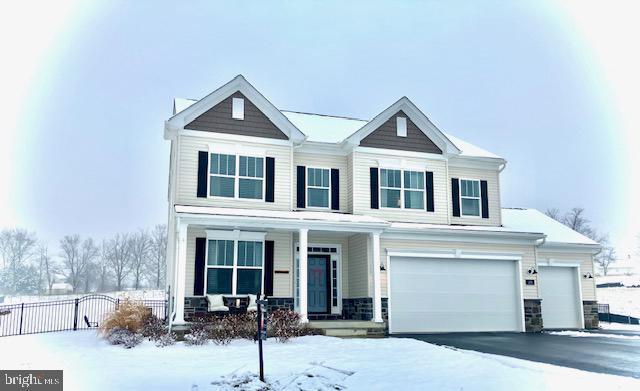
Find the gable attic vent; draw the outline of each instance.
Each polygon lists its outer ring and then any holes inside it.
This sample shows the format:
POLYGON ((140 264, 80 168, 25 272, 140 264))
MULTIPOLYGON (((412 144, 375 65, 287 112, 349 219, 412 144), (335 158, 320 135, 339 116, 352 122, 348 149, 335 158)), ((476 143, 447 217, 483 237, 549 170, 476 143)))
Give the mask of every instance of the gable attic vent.
POLYGON ((232 117, 233 119, 244 120, 244 99, 242 98, 233 98, 232 101, 232 117))
POLYGON ((405 117, 402 117, 398 116, 397 118, 396 116, 397 130, 397 136, 400 137, 407 137, 407 122, 405 117))

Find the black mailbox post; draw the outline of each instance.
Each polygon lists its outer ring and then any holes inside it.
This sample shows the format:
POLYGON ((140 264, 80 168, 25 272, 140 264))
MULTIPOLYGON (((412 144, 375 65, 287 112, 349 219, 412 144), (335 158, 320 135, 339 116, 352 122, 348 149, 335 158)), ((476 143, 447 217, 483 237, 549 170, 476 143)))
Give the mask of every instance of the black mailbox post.
POLYGON ((257 335, 259 350, 259 360, 260 380, 264 383, 263 353, 262 341, 267 339, 267 300, 261 300, 256 300, 257 306, 257 335))

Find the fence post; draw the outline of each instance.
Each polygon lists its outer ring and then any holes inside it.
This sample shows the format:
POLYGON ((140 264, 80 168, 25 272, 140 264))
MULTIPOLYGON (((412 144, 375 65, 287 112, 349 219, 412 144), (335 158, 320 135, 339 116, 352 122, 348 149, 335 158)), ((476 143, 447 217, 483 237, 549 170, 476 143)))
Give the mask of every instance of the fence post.
POLYGON ((23 319, 24 303, 21 303, 20 323, 19 328, 19 333, 21 336, 22 332, 23 324, 23 319))
POLYGON ((73 330, 76 331, 77 329, 78 307, 79 301, 77 297, 75 300, 74 317, 74 323, 73 330))
POLYGON ((119 307, 119 303, 120 301, 118 297, 116 300, 116 311, 119 307))

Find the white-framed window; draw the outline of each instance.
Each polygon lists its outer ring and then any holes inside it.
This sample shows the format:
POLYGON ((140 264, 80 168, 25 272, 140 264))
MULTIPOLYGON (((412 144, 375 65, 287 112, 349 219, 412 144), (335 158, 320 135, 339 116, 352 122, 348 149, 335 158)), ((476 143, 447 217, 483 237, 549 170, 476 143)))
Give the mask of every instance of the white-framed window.
POLYGON ((244 99, 242 98, 233 98, 232 101, 232 118, 235 119, 240 120, 244 120, 244 99))
POLYGON ((480 184, 480 180, 460 179, 460 195, 461 215, 466 216, 479 217, 481 214, 481 207, 480 184))
POLYGON ((385 208, 420 209, 425 209, 425 197, 426 193, 425 186, 425 173, 421 171, 415 171, 395 169, 380 169, 380 207, 385 208))
POLYGON ((210 167, 209 196, 218 197, 264 200, 264 188, 265 166, 263 157, 255 157, 239 155, 232 155, 216 153, 210 153, 210 167))
POLYGON ((403 184, 404 190, 404 209, 425 209, 425 172, 417 171, 404 171, 404 180, 403 184))
POLYGON ((329 208, 330 182, 330 169, 307 167, 307 207, 329 208))
POLYGON ((241 236, 231 239, 225 236, 218 239, 208 239, 207 244, 205 280, 206 294, 216 294, 239 295, 254 294, 258 295, 262 292, 264 249, 264 240, 244 240, 241 236))

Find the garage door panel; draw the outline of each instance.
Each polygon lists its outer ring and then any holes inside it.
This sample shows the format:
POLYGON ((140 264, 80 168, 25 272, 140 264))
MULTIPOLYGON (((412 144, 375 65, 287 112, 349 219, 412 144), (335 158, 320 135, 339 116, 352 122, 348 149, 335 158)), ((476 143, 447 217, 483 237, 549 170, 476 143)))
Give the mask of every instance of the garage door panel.
POLYGON ((540 292, 543 322, 545 328, 581 328, 581 305, 579 295, 578 277, 576 268, 572 267, 546 266, 539 266, 539 286, 540 292))
POLYGON ((496 331, 519 331, 521 327, 521 319, 517 281, 517 263, 513 261, 491 260, 475 260, 411 258, 394 257, 391 261, 390 274, 390 302, 391 332, 496 331))

